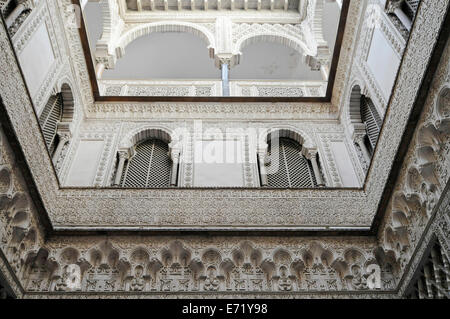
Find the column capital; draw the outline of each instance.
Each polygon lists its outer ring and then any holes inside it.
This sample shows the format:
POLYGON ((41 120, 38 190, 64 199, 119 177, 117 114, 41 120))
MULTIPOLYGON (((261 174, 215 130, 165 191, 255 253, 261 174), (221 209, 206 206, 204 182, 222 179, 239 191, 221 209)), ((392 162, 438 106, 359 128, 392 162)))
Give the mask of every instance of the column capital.
POLYGON ((262 155, 266 155, 268 150, 268 148, 267 143, 265 147, 258 147, 257 149, 257 153, 262 155))
POLYGON ((126 160, 130 158, 133 154, 131 149, 120 148, 117 152, 118 152, 119 158, 119 159, 123 159, 122 158, 126 160))
POLYGON ((311 149, 303 148, 302 154, 309 160, 311 160, 311 161, 316 159, 318 153, 318 149, 316 148, 311 149))
POLYGON ((60 143, 66 144, 64 143, 66 143, 71 139, 71 135, 67 133, 57 133, 59 137, 60 141, 60 143))
POLYGON ((215 55, 215 65, 220 69, 222 69, 222 67, 224 64, 228 65, 228 69, 237 64, 236 61, 236 56, 230 53, 221 53, 215 55))
POLYGON ((318 164, 318 160, 317 156, 318 152, 317 148, 312 148, 314 149, 304 149, 304 154, 307 159, 311 162, 316 180, 318 186, 321 187, 325 186, 324 183, 318 164))
POLYGON ((100 45, 97 45, 97 49, 95 53, 95 59, 96 65, 103 64, 106 69, 114 69, 117 61, 117 57, 114 55, 108 53, 106 48, 104 48, 100 45))
POLYGON ((115 176, 113 185, 117 187, 120 183, 121 177, 122 175, 125 162, 125 160, 129 159, 130 155, 130 150, 128 149, 120 149, 118 150, 119 160, 116 173, 115 176))
POLYGON ((268 155, 268 148, 267 143, 265 147, 258 147, 257 152, 257 154, 262 165, 265 165, 270 164, 270 158, 268 155))
POLYGON ((176 161, 178 162, 180 158, 181 153, 181 149, 177 148, 172 148, 169 153, 170 157, 174 162, 176 161))
POLYGON ((124 151, 119 151, 118 154, 120 159, 128 159, 128 152, 124 151))
POLYGON ((265 140, 259 140, 257 146, 257 151, 258 155, 260 153, 264 155, 266 155, 268 151, 269 145, 265 140))
POLYGON ((71 139, 72 135, 70 127, 70 123, 66 122, 60 122, 57 124, 57 128, 56 133, 60 139, 62 141, 66 142, 71 139))
POLYGON ((400 7, 404 1, 405 0, 387 0, 386 2, 385 11, 388 13, 394 13, 394 11, 400 7))
POLYGON ((359 133, 353 134, 353 141, 358 144, 360 144, 358 145, 364 144, 364 139, 366 135, 365 131, 364 133, 359 133))
POLYGON ((219 57, 220 66, 221 70, 223 66, 226 65, 227 65, 228 69, 230 69, 231 63, 231 58, 225 57, 219 57))
POLYGON ((366 131, 366 125, 363 123, 352 123, 354 124, 350 125, 351 130, 351 134, 352 140, 356 142, 359 141, 363 140, 365 135, 367 134, 366 131))

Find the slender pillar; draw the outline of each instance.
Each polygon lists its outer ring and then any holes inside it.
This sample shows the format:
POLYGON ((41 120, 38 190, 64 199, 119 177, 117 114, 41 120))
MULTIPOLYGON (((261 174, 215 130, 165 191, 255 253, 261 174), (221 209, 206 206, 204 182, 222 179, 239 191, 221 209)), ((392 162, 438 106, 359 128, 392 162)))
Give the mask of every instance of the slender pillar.
POLYGON ((81 0, 80 3, 81 4, 81 8, 83 11, 88 2, 88 0, 81 0))
POLYGON ((222 96, 230 96, 229 81, 229 63, 227 62, 223 62, 221 63, 222 79, 222 96))
POLYGON ((322 64, 320 68, 321 73, 322 77, 322 78, 324 81, 328 81, 329 77, 329 70, 330 72, 328 65, 326 64, 322 64))
POLYGON ((310 155, 310 160, 312 164, 313 169, 318 186, 321 187, 325 186, 322 176, 319 169, 317 159, 317 153, 314 153, 310 155))
POLYGON ((356 144, 357 143, 361 150, 363 154, 364 158, 368 164, 370 163, 371 159, 370 153, 365 145, 364 140, 364 136, 359 136, 354 140, 356 144))
POLYGON ((101 79, 103 73, 105 69, 105 64, 100 62, 96 64, 95 72, 96 76, 97 79, 101 79))
POLYGON ((394 14, 401 22, 408 31, 410 31, 412 26, 412 22, 409 17, 405 14, 401 8, 402 2, 404 1, 398 0, 388 0, 386 7, 386 12, 389 13, 394 14))
POLYGON ((394 11, 394 13, 402 23, 407 30, 410 31, 412 27, 412 22, 406 14, 400 8, 396 8, 394 11))
POLYGON ((268 184, 267 173, 265 165, 265 152, 258 152, 258 157, 259 167, 261 182, 261 186, 267 186, 268 184))
POLYGON ((142 4, 141 0, 137 0, 137 7, 138 11, 142 11, 142 4))
POLYGON ((128 152, 124 151, 119 151, 119 161, 118 166, 116 172, 114 183, 114 184, 112 185, 117 186, 120 184, 120 180, 123 172, 125 161, 128 157, 128 152))
POLYGON ((23 4, 19 4, 11 13, 6 19, 5 22, 8 28, 11 26, 12 26, 15 21, 26 8, 23 4))
POLYGON ((56 149, 53 155, 53 161, 54 165, 56 165, 61 155, 64 145, 69 142, 70 138, 70 134, 65 132, 63 133, 58 133, 59 139, 59 141, 56 149))
POLYGON ((171 175, 171 179, 170 186, 177 186, 177 182, 178 170, 180 159, 180 151, 172 151, 171 154, 172 162, 171 175))

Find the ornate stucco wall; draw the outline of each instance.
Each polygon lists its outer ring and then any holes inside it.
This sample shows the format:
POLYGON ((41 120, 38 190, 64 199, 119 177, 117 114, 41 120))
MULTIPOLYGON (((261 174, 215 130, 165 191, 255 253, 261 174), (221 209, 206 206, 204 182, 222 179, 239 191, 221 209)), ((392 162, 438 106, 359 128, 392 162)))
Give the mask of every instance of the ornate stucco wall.
MULTIPOLYGON (((379 107, 386 110, 386 119, 364 189, 352 190, 262 191, 226 190, 219 196, 211 190, 151 190, 147 193, 106 189, 60 189, 41 136, 31 100, 39 112, 41 98, 28 95, 4 28, 0 27, 0 59, 2 75, 6 85, 1 87, 2 121, 0 142, 0 269, 18 297, 32 298, 109 297, 218 297, 222 296, 287 297, 403 297, 430 241, 437 238, 449 257, 449 204, 450 138, 449 133, 450 45, 437 42, 441 29, 447 14, 449 1, 424 0, 413 28, 390 100, 377 102, 379 107), (331 227, 356 229, 359 223, 366 225, 372 222, 380 200, 388 200, 387 209, 382 212, 380 226, 372 234, 368 232, 363 235, 339 234, 299 236, 274 236, 262 231, 237 235, 212 234, 203 237, 200 225, 206 227, 226 216, 232 228, 245 222, 254 227, 258 218, 265 225, 272 223, 287 231, 286 223, 320 228, 328 223, 331 227), (392 192, 387 198, 380 198, 403 133, 416 100, 423 101, 420 114, 392 192), (198 223, 192 234, 154 235, 145 227, 150 215, 155 224, 163 222, 174 227, 192 227, 193 221, 198 223), (381 288, 373 290, 368 286, 369 265, 380 266, 381 288), (422 99, 415 94, 422 91, 422 80, 428 76, 431 84, 422 99), (72 279, 80 284, 73 289, 67 283, 73 269, 80 272, 72 279), (436 47, 444 48, 440 57, 432 49, 436 47), (210 206, 200 206, 199 197, 205 202, 211 201, 210 206), (44 224, 46 213, 54 227, 44 224), (302 202, 300 210, 295 212, 292 208, 302 202), (146 215, 144 211, 132 212, 138 209, 152 211, 146 215), (220 209, 206 211, 220 204, 220 209), (275 203, 268 205, 264 197, 275 203), (436 72, 429 70, 435 63, 436 72)), ((77 95, 76 99, 86 112, 80 109, 74 125, 75 139, 70 148, 76 149, 76 140, 85 134, 94 136, 104 135, 111 140, 106 159, 112 157, 121 141, 137 123, 147 125, 129 118, 117 120, 117 110, 124 110, 127 117, 131 117, 133 105, 94 103, 75 30, 66 29, 66 38, 59 34, 63 43, 61 57, 67 60, 65 72, 77 95)), ((350 142, 345 123, 348 94, 356 81, 377 101, 376 90, 367 78, 357 78, 363 67, 357 62, 348 74, 355 74, 342 83, 342 101, 336 109, 341 111, 341 117, 321 118, 326 124, 310 124, 308 129, 325 152, 322 135, 337 135, 350 142)), ((244 113, 235 105, 214 104, 174 106, 162 103, 137 105, 135 109, 152 111, 160 125, 176 125, 180 119, 168 119, 167 112, 182 113, 197 107, 198 114, 204 109, 230 116, 244 113)), ((113 164, 107 159, 99 172, 98 186, 106 186, 113 164)), ((307 113, 316 106, 289 105, 277 110, 280 117, 290 116, 284 110, 307 113)), ((286 124, 302 130, 305 119, 299 116, 295 121, 286 120, 286 124)), ((265 113, 253 105, 242 105, 260 117, 265 113)), ((267 128, 277 121, 258 118, 260 126, 267 128)), ((67 170, 69 160, 59 170, 62 177, 67 170)), ((216 120, 207 119, 207 125, 220 126, 216 120)), ((62 79, 53 80, 52 88, 62 79)), ((51 4, 48 10, 57 10, 51 4)))

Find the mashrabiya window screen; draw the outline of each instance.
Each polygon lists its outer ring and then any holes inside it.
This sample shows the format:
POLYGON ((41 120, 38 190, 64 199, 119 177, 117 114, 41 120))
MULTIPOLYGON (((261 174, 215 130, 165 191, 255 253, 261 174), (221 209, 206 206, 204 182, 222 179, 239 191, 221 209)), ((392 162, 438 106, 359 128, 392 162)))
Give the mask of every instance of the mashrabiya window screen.
POLYGON ((372 149, 374 149, 378 139, 382 124, 382 121, 375 106, 371 100, 363 96, 361 99, 361 119, 366 125, 367 136, 368 136, 372 149))
POLYGON ((55 146, 55 142, 57 127, 58 122, 61 120, 62 114, 62 98, 61 94, 57 94, 50 97, 41 114, 39 120, 46 144, 49 151, 51 155, 54 150, 55 146))
MULTIPOLYGON (((274 172, 268 172, 267 178, 269 187, 284 188, 299 188, 316 187, 317 183, 314 174, 311 163, 301 154, 302 146, 297 142, 288 138, 279 138, 278 155, 279 162, 278 169, 274 172)), ((276 151, 270 144, 269 155, 270 157, 276 151)))
POLYGON ((148 139, 135 145, 135 154, 127 163, 122 173, 120 186, 125 187, 143 188, 150 187, 170 187, 171 169, 172 163, 170 158, 168 145, 163 141, 156 139, 148 139))
POLYGON ((408 17, 409 19, 414 20, 416 14, 419 6, 420 0, 405 0, 402 5, 404 12, 408 17))

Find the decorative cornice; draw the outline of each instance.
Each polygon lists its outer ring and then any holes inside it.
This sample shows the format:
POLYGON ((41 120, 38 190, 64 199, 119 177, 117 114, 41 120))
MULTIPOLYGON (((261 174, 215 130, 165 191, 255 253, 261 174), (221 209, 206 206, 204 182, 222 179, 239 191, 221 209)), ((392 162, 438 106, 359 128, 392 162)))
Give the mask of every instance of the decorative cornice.
MULTIPOLYGON (((323 227, 327 229, 367 229, 370 225, 389 173, 390 166, 407 121, 407 115, 414 101, 414 97, 426 68, 426 64, 412 61, 428 61, 431 54, 430 48, 435 40, 442 20, 444 4, 430 4, 426 12, 437 6, 441 7, 427 26, 417 22, 413 30, 418 35, 412 37, 402 65, 390 108, 397 111, 388 113, 364 190, 353 189, 287 190, 253 189, 160 189, 156 190, 122 189, 60 189, 55 175, 47 169, 51 166, 42 137, 31 133, 39 131, 37 120, 26 97, 18 98, 18 83, 23 83, 7 44, 3 46, 2 70, 10 70, 6 83, 14 83, 15 87, 3 87, 2 94, 25 154, 29 159, 28 164, 34 176, 56 230, 77 227, 85 229, 113 228, 142 229, 196 229, 199 225, 207 229, 232 229, 237 226, 241 229, 281 229, 285 227, 292 229, 315 229, 323 227), (31 124, 26 128, 21 125, 25 119, 31 124), (412 69, 407 66, 412 63, 417 65, 412 69), (332 214, 322 214, 323 211, 332 211, 332 214), (279 212, 285 212, 282 219, 279 212), (16 107, 18 102, 22 107, 16 107)), ((164 105, 166 112, 151 113, 153 118, 158 114, 162 117, 173 116, 179 112, 181 118, 187 113, 182 105, 163 103, 147 103, 149 110, 155 112, 161 107, 154 109, 155 105, 164 105)), ((189 105, 198 111, 192 114, 208 114, 212 109, 226 119, 230 112, 223 113, 223 104, 206 104, 189 105)), ((286 112, 286 108, 294 110, 296 105, 279 106, 266 104, 266 114, 286 112)), ((130 103, 120 106, 124 110, 141 117, 146 114, 141 112, 140 105, 130 103)), ((235 113, 239 107, 262 108, 256 104, 238 105, 231 104, 226 107, 235 113)), ((104 103, 96 105, 114 110, 115 104, 104 103)), ((73 65, 80 71, 85 70, 84 58, 81 64, 73 65)), ((100 173, 98 182, 103 184, 107 175, 100 173)), ((79 44, 78 33, 74 34, 73 45, 79 44)))
MULTIPOLYGON (((15 156, 3 133, 3 124, 0 136, 0 247, 10 265, 0 262, 0 269, 9 273, 8 280, 14 281, 13 272, 29 298, 74 297, 175 297, 187 295, 204 296, 345 297, 387 297, 402 296, 426 246, 434 233, 440 238, 448 238, 448 214, 449 148, 448 126, 450 122, 447 102, 450 85, 450 48, 448 42, 422 110, 422 114, 400 172, 387 214, 384 218, 377 237, 339 236, 332 237, 202 236, 198 233, 190 236, 122 236, 110 234, 106 236, 52 236, 46 240, 39 220, 43 217, 28 196, 30 184, 25 183, 15 156), (377 292, 368 289, 366 265, 380 265, 382 286, 377 292), (65 280, 68 266, 80 270, 80 287, 73 292, 65 280)), ((175 217, 174 228, 186 220, 186 208, 203 217, 192 231, 198 230, 211 217, 223 220, 230 217, 218 209, 227 206, 240 214, 236 220, 242 225, 251 214, 257 213, 259 219, 269 221, 273 212, 284 212, 273 220, 279 221, 284 233, 288 232, 290 218, 297 218, 299 208, 306 199, 314 204, 307 213, 315 227, 320 227, 324 211, 335 220, 366 218, 370 221, 386 180, 416 97, 425 74, 448 9, 449 1, 423 0, 417 16, 399 73, 367 180, 365 193, 361 190, 343 190, 179 189, 165 190, 59 189, 56 177, 48 172, 51 162, 45 147, 33 109, 4 28, 0 25, 0 64, 6 85, 0 88, 2 107, 20 147, 29 170, 55 225, 62 221, 74 227, 73 221, 86 223, 73 231, 88 230, 87 225, 97 225, 99 230, 104 230, 104 222, 112 222, 119 207, 129 223, 139 226, 149 211, 136 211, 140 205, 147 208, 156 205, 156 210, 149 213, 159 218, 156 222, 175 217), (321 208, 321 201, 331 206, 321 208), (156 215, 165 209, 168 214, 156 215), (363 216, 354 213, 355 207, 363 216)))

